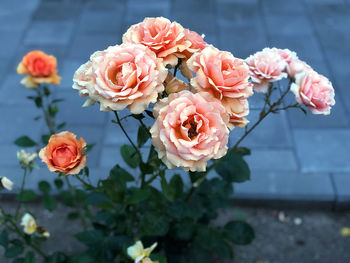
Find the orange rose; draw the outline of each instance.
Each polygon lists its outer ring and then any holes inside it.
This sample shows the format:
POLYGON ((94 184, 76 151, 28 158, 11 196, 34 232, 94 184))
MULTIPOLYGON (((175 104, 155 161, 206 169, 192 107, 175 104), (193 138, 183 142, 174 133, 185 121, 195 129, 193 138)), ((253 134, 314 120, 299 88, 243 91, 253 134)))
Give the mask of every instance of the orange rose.
POLYGON ((17 72, 20 74, 24 74, 29 75, 20 82, 28 88, 33 88, 37 87, 41 83, 47 83, 59 84, 61 79, 57 74, 57 63, 56 58, 45 53, 41 51, 31 51, 25 55, 20 63, 17 68, 17 72))
POLYGON ((47 165, 49 170, 53 172, 62 172, 66 174, 78 174, 86 165, 86 154, 84 148, 86 145, 85 139, 81 138, 78 141, 75 134, 65 131, 60 133, 52 135, 49 140, 48 145, 44 148, 40 150, 39 156, 47 165))

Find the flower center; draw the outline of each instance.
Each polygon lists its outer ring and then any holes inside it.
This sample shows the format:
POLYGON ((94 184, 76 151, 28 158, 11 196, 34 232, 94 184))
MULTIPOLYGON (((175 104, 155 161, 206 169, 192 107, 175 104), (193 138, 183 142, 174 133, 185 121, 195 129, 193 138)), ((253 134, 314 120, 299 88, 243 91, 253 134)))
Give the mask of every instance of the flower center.
POLYGON ((182 124, 188 131, 188 136, 191 140, 198 135, 197 130, 197 125, 193 117, 188 119, 182 124))

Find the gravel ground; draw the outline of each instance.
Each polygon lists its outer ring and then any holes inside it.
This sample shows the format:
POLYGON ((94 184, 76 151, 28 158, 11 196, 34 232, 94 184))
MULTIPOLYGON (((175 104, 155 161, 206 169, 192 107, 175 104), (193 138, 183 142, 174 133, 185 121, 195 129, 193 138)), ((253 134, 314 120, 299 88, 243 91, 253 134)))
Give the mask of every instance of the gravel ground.
MULTIPOLYGON (((235 246, 235 260, 226 262, 245 263, 310 263, 314 262, 321 263, 343 263, 350 262, 350 237, 344 237, 340 234, 340 230, 344 227, 350 227, 350 212, 342 213, 337 213, 317 211, 293 210, 280 211, 276 210, 261 208, 252 208, 241 207, 233 209, 222 211, 218 223, 223 224, 230 220, 240 218, 244 218, 254 227, 256 234, 256 238, 252 244, 248 246, 235 246)), ((67 208, 59 206, 52 214, 43 210, 40 205, 34 204, 28 208, 36 215, 39 226, 40 225, 46 226, 51 233, 51 238, 47 241, 44 250, 48 252, 60 249, 69 252, 80 248, 80 245, 74 239, 71 234, 76 232, 80 225, 66 220, 67 208)), ((7 202, 2 202, 2 206, 8 210, 14 209, 13 203, 7 202)), ((12 262, 0 256, 0 263, 12 262)), ((0 248, 0 254, 2 255, 2 248, 0 248)))

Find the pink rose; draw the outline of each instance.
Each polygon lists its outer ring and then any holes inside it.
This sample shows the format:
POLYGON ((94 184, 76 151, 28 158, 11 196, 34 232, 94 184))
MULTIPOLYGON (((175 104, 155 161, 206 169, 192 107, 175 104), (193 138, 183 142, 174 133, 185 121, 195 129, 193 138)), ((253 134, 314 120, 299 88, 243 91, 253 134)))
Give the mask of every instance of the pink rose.
POLYGON ((173 93, 158 102, 154 108, 155 123, 150 131, 152 135, 152 143, 158 150, 158 157, 166 164, 169 169, 180 167, 185 170, 196 171, 205 171, 207 162, 211 159, 218 159, 225 155, 227 151, 227 147, 229 131, 227 127, 229 117, 225 109, 220 102, 208 93, 202 92, 194 94, 189 91, 182 91, 178 93, 173 93))
POLYGON ((75 74, 73 79, 74 83, 73 88, 78 89, 81 96, 89 96, 89 100, 84 105, 91 105, 91 102, 96 101, 100 103, 100 108, 102 111, 119 110, 129 107, 131 113, 138 114, 144 111, 150 104, 157 102, 158 94, 164 91, 163 82, 167 75, 167 71, 162 63, 151 50, 142 45, 132 44, 123 44, 110 47, 103 51, 97 51, 90 57, 90 61, 80 67, 75 74))
POLYGON ((294 61, 293 59, 289 65, 288 64, 287 71, 290 78, 295 78, 296 75, 300 73, 312 70, 312 68, 305 62, 298 59, 294 59, 294 61))
POLYGON ((226 109, 230 116, 230 121, 228 126, 231 130, 232 129, 236 126, 243 128, 244 127, 250 122, 245 118, 243 118, 249 114, 249 104, 247 99, 227 98, 223 100, 222 99, 222 104, 226 109))
POLYGON ((269 48, 264 48, 263 50, 252 55, 247 58, 246 61, 249 67, 251 76, 254 86, 254 90, 257 92, 261 92, 266 93, 268 89, 268 85, 270 82, 274 82, 282 79, 288 76, 287 75, 284 71, 285 71, 287 65, 286 61, 282 58, 280 54, 274 50, 269 48))
POLYGON ((188 58, 192 56, 192 54, 193 54, 202 50, 207 46, 207 44, 204 40, 204 35, 200 35, 194 31, 192 31, 188 29, 184 29, 185 37, 185 39, 191 43, 191 47, 190 45, 183 53, 187 59, 188 58))
POLYGON ((303 104, 307 106, 313 114, 320 114, 329 115, 331 108, 335 103, 334 96, 334 90, 330 81, 325 77, 319 74, 312 70, 309 70, 302 73, 296 75, 295 80, 291 87, 291 91, 295 94, 296 99, 299 104, 303 104))
MULTIPOLYGON (((216 98, 222 101, 223 104, 230 115, 232 122, 235 118, 235 116, 242 114, 242 108, 237 106, 236 101, 231 99, 245 99, 249 97, 253 94, 251 82, 249 84, 249 68, 243 60, 234 57, 231 53, 224 51, 220 51, 212 46, 208 46, 200 52, 195 54, 188 60, 187 64, 190 70, 191 70, 197 75, 191 79, 191 85, 194 91, 205 91, 211 93, 216 98), (234 105, 230 105, 231 100, 235 102, 234 105)), ((245 105, 248 105, 248 102, 244 102, 245 105)), ((229 128, 233 128, 232 124, 229 128)))
POLYGON ((295 52, 292 51, 288 49, 283 49, 273 48, 270 50, 272 50, 279 54, 284 61, 289 65, 292 61, 298 58, 295 52))
POLYGON ((185 39, 185 34, 184 29, 181 25, 176 22, 172 22, 164 17, 158 17, 156 18, 145 18, 144 21, 135 25, 131 26, 123 36, 123 43, 139 43, 148 47, 157 54, 157 57, 162 58, 165 65, 170 64, 168 65, 175 66, 178 62, 178 58, 185 57, 181 53, 193 44, 185 39))

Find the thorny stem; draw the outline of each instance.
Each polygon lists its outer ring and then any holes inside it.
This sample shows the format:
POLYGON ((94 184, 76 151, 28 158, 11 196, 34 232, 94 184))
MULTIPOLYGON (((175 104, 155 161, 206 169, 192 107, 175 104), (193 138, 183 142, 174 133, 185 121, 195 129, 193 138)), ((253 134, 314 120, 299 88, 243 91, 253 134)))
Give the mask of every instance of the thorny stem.
POLYGON ((41 92, 41 90, 42 86, 39 86, 37 90, 38 95, 41 99, 42 100, 42 104, 40 108, 42 109, 45 121, 49 130, 50 134, 50 135, 55 134, 55 128, 53 127, 53 123, 50 115, 48 111, 48 105, 45 105, 44 101, 44 97, 41 92))
POLYGON ((74 188, 72 186, 69 181, 68 176, 65 176, 65 180, 66 182, 70 193, 74 199, 75 204, 77 205, 78 213, 82 223, 84 230, 88 229, 87 228, 87 224, 84 217, 82 210, 81 204, 80 203, 76 197, 74 188))

